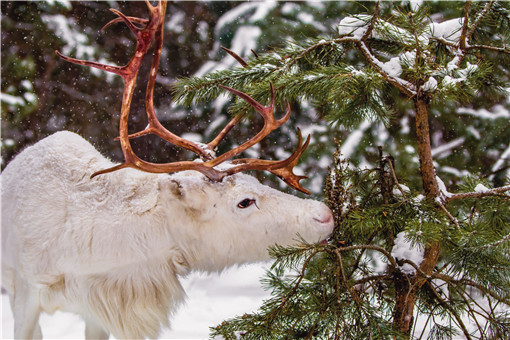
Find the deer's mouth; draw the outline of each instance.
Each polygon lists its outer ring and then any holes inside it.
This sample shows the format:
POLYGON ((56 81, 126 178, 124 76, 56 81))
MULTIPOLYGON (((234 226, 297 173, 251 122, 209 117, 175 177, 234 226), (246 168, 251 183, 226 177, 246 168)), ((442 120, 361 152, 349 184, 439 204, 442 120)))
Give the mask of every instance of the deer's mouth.
POLYGON ((326 246, 327 245, 329 245, 328 239, 325 239, 319 242, 318 243, 318 244, 326 246))

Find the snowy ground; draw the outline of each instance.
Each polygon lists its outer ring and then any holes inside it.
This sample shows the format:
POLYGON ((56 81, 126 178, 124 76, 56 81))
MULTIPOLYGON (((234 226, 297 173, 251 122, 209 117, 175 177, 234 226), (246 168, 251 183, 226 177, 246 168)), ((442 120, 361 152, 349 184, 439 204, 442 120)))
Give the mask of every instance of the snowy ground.
MULTIPOLYGON (((259 281, 270 264, 253 264, 227 270, 221 274, 210 274, 196 273, 192 274, 182 281, 185 290, 188 296, 187 303, 179 309, 177 313, 172 319, 172 330, 163 330, 160 339, 207 339, 209 335, 209 327, 215 326, 225 319, 256 310, 261 305, 262 300, 269 297, 269 292, 265 292, 262 288, 259 281)), ((53 315, 42 314, 40 321, 44 339, 84 339, 84 324, 79 317, 73 314, 57 312, 53 315)), ((13 339, 13 320, 7 295, 2 295, 2 339, 13 339)))

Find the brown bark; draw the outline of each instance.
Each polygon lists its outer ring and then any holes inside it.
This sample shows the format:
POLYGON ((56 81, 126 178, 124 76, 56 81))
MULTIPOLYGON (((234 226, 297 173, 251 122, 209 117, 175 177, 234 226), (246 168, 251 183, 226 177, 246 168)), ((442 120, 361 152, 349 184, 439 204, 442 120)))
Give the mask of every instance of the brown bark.
MULTIPOLYGON (((439 257, 440 251, 440 246, 438 242, 427 246, 424 252, 424 258, 420 266, 421 272, 417 272, 415 276, 408 276, 397 270, 394 275, 395 279, 396 302, 393 315, 393 323, 395 327, 403 333, 409 335, 413 322, 413 313, 417 298, 417 293, 426 281, 428 275, 432 273, 439 257)), ((440 195, 435 177, 435 171, 431 151, 428 115, 428 99, 418 96, 414 101, 416 120, 416 127, 418 150, 420 165, 420 170, 423 183, 423 189, 428 199, 434 199, 440 195)))
POLYGON ((428 102, 427 98, 422 98, 418 97, 414 102, 415 112, 417 141, 421 175, 423 183, 423 187, 426 197, 430 199, 433 199, 439 195, 439 191, 435 177, 435 171, 431 151, 430 135, 428 117, 428 102))

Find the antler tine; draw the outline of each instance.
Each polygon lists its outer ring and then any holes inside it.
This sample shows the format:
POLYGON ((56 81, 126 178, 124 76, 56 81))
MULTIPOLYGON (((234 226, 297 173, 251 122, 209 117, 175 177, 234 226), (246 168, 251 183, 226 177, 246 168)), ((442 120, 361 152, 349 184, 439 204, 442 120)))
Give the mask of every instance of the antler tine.
POLYGON ((240 164, 235 167, 225 170, 229 175, 248 170, 263 170, 268 171, 279 177, 287 184, 295 189, 307 194, 311 193, 300 185, 299 181, 308 178, 308 176, 298 176, 293 173, 293 169, 297 164, 301 155, 308 146, 310 142, 310 136, 309 134, 304 144, 302 144, 302 135, 300 130, 298 127, 298 147, 290 157, 284 160, 278 161, 255 159, 237 159, 232 161, 233 164, 240 164))
MULTIPOLYGON (((147 25, 149 20, 135 17, 127 16, 128 19, 132 22, 134 22, 139 24, 146 25, 142 28, 138 28, 140 29, 143 29, 147 25)), ((109 22, 102 27, 101 30, 102 31, 103 31, 108 27, 116 23, 125 21, 123 19, 119 17, 119 18, 114 19, 109 22)))
POLYGON ((245 114, 239 114, 232 119, 222 130, 212 141, 207 144, 207 145, 210 150, 214 150, 216 149, 218 145, 233 127, 239 123, 242 119, 244 115, 245 114))
MULTIPOLYGON (((180 137, 167 130, 159 121, 154 110, 154 90, 157 74, 157 70, 159 66, 163 41, 164 21, 161 19, 155 32, 154 39, 155 40, 154 47, 153 58, 145 97, 147 118, 149 123, 147 128, 142 131, 127 136, 130 139, 149 134, 154 134, 167 141, 177 146, 179 146, 191 151, 198 155, 205 160, 209 160, 213 157, 205 150, 196 144, 180 137)), ((149 3, 147 3, 151 12, 155 8, 149 3)), ((166 4, 162 5, 166 7, 166 4)))
MULTIPOLYGON (((208 148, 211 150, 215 150, 221 141, 228 133, 232 128, 240 122, 244 115, 244 113, 238 115, 233 118, 211 142, 207 144, 208 148)), ((237 61, 241 64, 241 66, 245 68, 248 67, 248 64, 243 58, 233 51, 223 46, 220 46, 224 51, 230 55, 237 61)), ((225 89, 226 87, 220 84, 219 86, 225 89)), ((232 91, 233 89, 228 88, 232 91)))
POLYGON ((121 12, 115 9, 111 8, 110 11, 114 13, 120 17, 120 19, 122 19, 131 31, 138 39, 140 32, 142 29, 135 26, 130 19, 121 12))
POLYGON ((57 50, 55 50, 55 52, 59 57, 68 62, 85 66, 87 66, 99 69, 105 71, 117 74, 122 76, 124 73, 124 71, 123 67, 113 66, 108 65, 95 62, 78 59, 69 57, 62 54, 57 50))
POLYGON ((254 137, 237 147, 229 151, 210 161, 211 166, 215 166, 237 155, 258 143, 270 133, 279 127, 289 119, 290 115, 290 105, 288 105, 288 110, 284 117, 279 120, 275 120, 274 115, 274 91, 272 92, 271 105, 266 107, 260 104, 247 94, 220 84, 218 86, 231 92, 238 96, 247 102, 259 112, 264 119, 264 126, 254 137))

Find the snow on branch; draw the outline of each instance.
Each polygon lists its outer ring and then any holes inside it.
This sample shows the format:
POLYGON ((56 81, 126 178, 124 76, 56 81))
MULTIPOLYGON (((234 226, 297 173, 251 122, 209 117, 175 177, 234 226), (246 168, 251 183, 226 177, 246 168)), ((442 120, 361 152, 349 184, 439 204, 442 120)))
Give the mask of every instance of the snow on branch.
POLYGON ((402 265, 398 267, 404 274, 411 275, 416 275, 416 270, 423 260, 424 258, 424 250, 422 246, 418 245, 414 245, 407 240, 407 232, 400 232, 395 239, 395 244, 391 251, 391 255, 395 258, 397 262, 401 261, 402 265))
POLYGON ((436 179, 438 186, 439 191, 441 195, 441 200, 446 203, 454 200, 472 198, 481 198, 491 196, 501 196, 505 198, 510 198, 510 195, 504 194, 508 191, 510 191, 510 185, 506 185, 501 187, 491 189, 487 188, 481 184, 476 185, 474 192, 458 193, 452 193, 447 190, 446 186, 442 180, 436 175, 436 179))
POLYGON ((478 190, 475 190, 475 192, 459 193, 454 194, 450 193, 450 194, 446 199, 447 203, 448 202, 459 199, 476 198, 481 198, 491 196, 501 196, 506 198, 510 198, 510 195, 504 194, 508 191, 510 191, 510 185, 500 187, 491 189, 486 188, 482 190, 482 188, 478 186, 477 187, 478 190))

